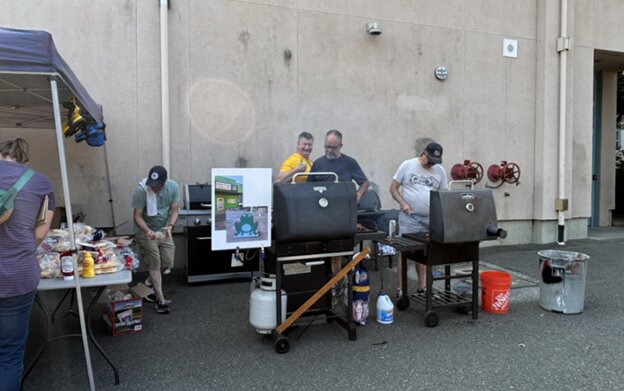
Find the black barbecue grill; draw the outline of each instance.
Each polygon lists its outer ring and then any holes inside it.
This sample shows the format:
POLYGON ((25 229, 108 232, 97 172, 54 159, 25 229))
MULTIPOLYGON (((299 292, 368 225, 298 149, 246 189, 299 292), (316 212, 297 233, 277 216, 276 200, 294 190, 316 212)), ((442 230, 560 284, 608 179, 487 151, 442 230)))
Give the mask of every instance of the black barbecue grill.
POLYGON ((397 303, 397 308, 402 311, 409 307, 410 299, 424 306, 426 327, 435 327, 439 321, 437 313, 433 311, 434 307, 471 306, 472 318, 477 320, 478 316, 479 242, 485 240, 492 240, 506 237, 506 232, 498 227, 495 206, 491 189, 434 190, 430 194, 430 235, 428 239, 417 235, 405 233, 400 238, 388 239, 382 241, 394 247, 401 253, 402 271, 401 275, 402 295, 397 303), (426 292, 409 295, 407 287, 407 258, 426 265, 427 271, 426 292), (471 261, 472 297, 463 297, 451 291, 451 280, 468 277, 463 274, 451 275, 451 264, 471 261), (444 265, 444 276, 434 276, 432 268, 437 265, 444 265), (433 285, 434 280, 444 280, 444 291, 434 291, 433 285))
POLYGON ((212 221, 212 188, 210 184, 198 184, 188 184, 184 186, 184 208, 179 211, 179 220, 184 229, 186 236, 186 263, 185 272, 188 284, 222 280, 249 278, 259 270, 259 251, 243 252, 243 266, 234 267, 231 260, 233 251, 212 251, 212 224, 216 223, 212 221))
MULTIPOLYGON (((356 231, 357 216, 355 186, 349 182, 338 182, 336 173, 309 173, 305 175, 332 175, 336 181, 295 183, 295 176, 292 183, 278 183, 273 186, 273 242, 267 258, 267 272, 276 274, 276 313, 278 326, 281 321, 281 288, 288 294, 287 311, 291 314, 297 309, 326 283, 332 275, 329 261, 331 257, 352 256, 356 231), (288 274, 289 264, 299 263, 310 271, 301 274, 288 274)), ((331 297, 327 294, 303 315, 314 315, 323 314, 348 330, 349 338, 355 340, 356 336, 351 307, 352 298, 351 287, 351 278, 348 278, 348 302, 346 316, 338 313, 331 308, 331 297)), ((283 345, 288 343, 281 335, 276 344, 277 352, 283 352, 283 345)))

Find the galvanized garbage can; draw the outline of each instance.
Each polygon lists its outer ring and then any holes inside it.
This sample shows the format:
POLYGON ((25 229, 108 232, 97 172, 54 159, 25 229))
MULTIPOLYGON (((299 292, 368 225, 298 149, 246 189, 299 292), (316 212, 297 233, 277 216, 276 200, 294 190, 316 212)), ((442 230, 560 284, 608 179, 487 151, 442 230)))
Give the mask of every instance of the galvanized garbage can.
POLYGON ((539 258, 540 281, 539 284, 539 304, 542 308, 550 311, 568 314, 575 314, 583 312, 586 280, 587 262, 590 258, 588 255, 576 252, 555 250, 546 250, 538 252, 539 258))

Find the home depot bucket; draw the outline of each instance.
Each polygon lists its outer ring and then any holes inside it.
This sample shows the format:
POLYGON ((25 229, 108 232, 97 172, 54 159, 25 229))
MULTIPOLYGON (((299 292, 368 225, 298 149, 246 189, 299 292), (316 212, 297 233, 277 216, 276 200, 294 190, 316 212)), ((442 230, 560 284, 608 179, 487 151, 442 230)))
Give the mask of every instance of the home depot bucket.
POLYGON ((511 275, 505 272, 495 271, 483 271, 481 275, 482 303, 481 308, 487 312, 497 314, 506 314, 509 310, 511 284, 512 280, 511 275))

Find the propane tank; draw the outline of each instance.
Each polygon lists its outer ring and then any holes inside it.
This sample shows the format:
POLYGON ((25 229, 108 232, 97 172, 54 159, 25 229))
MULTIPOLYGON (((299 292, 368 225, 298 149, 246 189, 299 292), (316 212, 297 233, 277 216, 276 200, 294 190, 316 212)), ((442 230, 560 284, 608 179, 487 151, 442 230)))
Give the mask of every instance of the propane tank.
MULTIPOLYGON (((277 317, 276 312, 276 290, 274 277, 257 277, 253 279, 252 290, 250 296, 250 311, 249 320, 251 325, 255 328, 258 333, 265 334, 270 334, 277 326, 276 321, 277 317)), ((281 323, 285 322, 287 307, 287 297, 286 293, 282 288, 281 293, 281 323)))

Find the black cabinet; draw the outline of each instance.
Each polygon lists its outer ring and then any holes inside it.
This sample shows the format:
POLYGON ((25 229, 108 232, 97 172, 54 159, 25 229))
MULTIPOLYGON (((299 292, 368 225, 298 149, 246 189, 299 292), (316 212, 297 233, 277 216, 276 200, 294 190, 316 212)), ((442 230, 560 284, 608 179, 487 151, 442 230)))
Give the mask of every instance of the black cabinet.
POLYGON ((252 278, 252 273, 256 273, 259 269, 259 249, 254 249, 240 250, 240 256, 244 261, 242 266, 232 267, 232 256, 235 250, 223 251, 212 251, 211 247, 212 243, 211 230, 210 226, 186 227, 187 252, 186 273, 187 279, 187 283, 192 283, 221 280, 247 278, 252 278))

